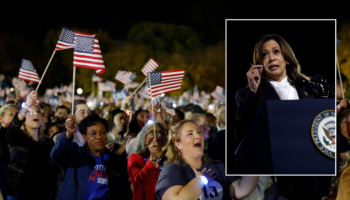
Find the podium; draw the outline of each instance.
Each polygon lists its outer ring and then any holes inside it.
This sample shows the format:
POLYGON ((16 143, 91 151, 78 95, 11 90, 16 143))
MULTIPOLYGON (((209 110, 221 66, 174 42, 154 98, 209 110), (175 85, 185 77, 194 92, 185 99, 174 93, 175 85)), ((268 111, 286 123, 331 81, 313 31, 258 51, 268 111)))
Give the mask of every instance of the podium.
POLYGON ((236 174, 281 175, 293 174, 296 175, 335 175, 335 159, 329 157, 321 152, 314 143, 311 134, 312 123, 317 115, 326 110, 335 110, 335 99, 311 99, 309 100, 288 100, 284 101, 278 100, 273 100, 267 101, 266 105, 260 110, 250 128, 238 147, 235 153, 235 168, 236 174))

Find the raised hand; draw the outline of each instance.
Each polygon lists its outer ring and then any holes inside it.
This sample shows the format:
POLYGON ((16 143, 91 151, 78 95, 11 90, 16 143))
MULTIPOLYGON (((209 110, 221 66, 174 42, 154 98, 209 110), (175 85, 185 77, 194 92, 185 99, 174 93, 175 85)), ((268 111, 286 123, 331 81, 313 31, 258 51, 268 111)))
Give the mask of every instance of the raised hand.
POLYGON ((29 108, 36 102, 37 98, 37 93, 36 91, 32 91, 28 96, 26 102, 26 106, 29 108))
POLYGON ((256 93, 259 85, 261 81, 261 74, 263 70, 263 65, 252 65, 248 72, 246 73, 248 81, 248 83, 249 87, 252 92, 256 93))
POLYGON ((77 125, 74 115, 70 115, 72 114, 68 115, 68 117, 65 124, 66 126, 66 131, 67 129, 66 136, 69 140, 72 137, 76 130, 77 126, 77 125))
POLYGON ((133 95, 131 95, 126 97, 125 97, 122 102, 122 107, 121 105, 122 110, 125 110, 128 104, 129 105, 131 102, 132 97, 133 99, 133 95))
POLYGON ((162 150, 158 144, 157 145, 156 138, 154 138, 152 142, 148 147, 149 150, 152 158, 153 159, 160 157, 160 155, 162 151, 162 150))

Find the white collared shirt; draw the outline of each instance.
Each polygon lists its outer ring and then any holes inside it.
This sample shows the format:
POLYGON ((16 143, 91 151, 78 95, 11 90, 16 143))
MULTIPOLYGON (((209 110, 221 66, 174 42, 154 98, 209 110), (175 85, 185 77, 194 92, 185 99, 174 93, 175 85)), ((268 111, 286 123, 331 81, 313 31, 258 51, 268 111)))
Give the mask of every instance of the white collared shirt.
POLYGON ((298 94, 296 88, 289 83, 288 81, 288 77, 287 76, 280 82, 270 79, 268 80, 269 82, 275 90, 281 100, 299 100, 298 94))

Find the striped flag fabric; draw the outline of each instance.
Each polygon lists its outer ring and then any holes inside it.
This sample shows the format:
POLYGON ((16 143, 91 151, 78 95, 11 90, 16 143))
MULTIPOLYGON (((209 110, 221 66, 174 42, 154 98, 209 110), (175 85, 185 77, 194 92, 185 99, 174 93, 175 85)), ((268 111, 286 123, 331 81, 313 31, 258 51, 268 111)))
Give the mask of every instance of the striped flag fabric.
POLYGON ((21 65, 19 73, 19 77, 20 79, 32 82, 39 83, 40 79, 31 61, 30 61, 26 59, 22 59, 21 65))
POLYGON ((169 115, 173 115, 171 116, 175 115, 175 110, 170 108, 165 108, 167 114, 168 113, 169 115))
POLYGON ((106 81, 105 83, 100 82, 98 83, 98 87, 99 91, 110 91, 115 92, 115 88, 116 84, 110 81, 106 81))
POLYGON ((100 77, 94 74, 93 73, 92 80, 94 82, 101 82, 102 80, 100 77))
POLYGON ((117 75, 116 75, 115 79, 120 82, 124 85, 128 85, 131 81, 131 79, 129 78, 131 78, 133 74, 132 72, 124 71, 118 71, 117 75))
POLYGON ((155 70, 158 66, 158 64, 155 60, 151 58, 145 65, 142 69, 143 70, 141 70, 143 74, 147 77, 147 73, 155 71, 155 70))
POLYGON ((200 99, 197 85, 195 85, 194 91, 192 99, 194 101, 199 101, 200 99))
POLYGON ((221 102, 225 103, 225 91, 223 87, 219 86, 217 86, 214 92, 211 93, 211 96, 221 102))
POLYGON ((149 94, 149 98, 150 98, 163 94, 179 90, 181 89, 181 84, 184 76, 185 70, 173 70, 171 71, 167 71, 151 72, 147 74, 147 76, 146 80, 149 94), (149 83, 149 82, 149 77, 150 75, 151 83, 149 83), (151 90, 153 91, 150 91, 150 84, 151 86, 151 90))
POLYGON ((76 35, 93 37, 96 35, 94 34, 87 34, 75 31, 70 29, 64 28, 63 29, 60 36, 56 46, 55 51, 57 50, 61 50, 73 48, 75 47, 76 38, 75 37, 76 35))
POLYGON ((94 69, 98 75, 102 74, 105 70, 104 62, 103 61, 101 52, 98 39, 97 38, 93 36, 79 35, 75 34, 77 35, 75 36, 76 40, 74 50, 73 66, 76 67, 80 67, 94 69))

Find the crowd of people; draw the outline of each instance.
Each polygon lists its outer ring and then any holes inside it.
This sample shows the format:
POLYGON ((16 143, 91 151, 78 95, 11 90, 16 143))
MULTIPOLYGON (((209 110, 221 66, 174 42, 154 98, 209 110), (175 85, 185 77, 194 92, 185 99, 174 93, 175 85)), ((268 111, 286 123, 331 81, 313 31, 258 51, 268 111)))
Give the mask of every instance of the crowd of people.
POLYGON ((242 199, 249 196, 254 190, 258 189, 258 177, 225 176, 224 156, 218 155, 217 149, 225 150, 223 146, 210 136, 225 130, 225 104, 219 105, 214 114, 206 113, 200 106, 192 104, 175 109, 174 115, 167 114, 164 107, 160 103, 145 110, 141 108, 136 110, 131 117, 129 108, 132 96, 125 97, 121 107, 109 106, 107 115, 96 110, 91 110, 85 100, 75 100, 73 106, 66 103, 53 108, 49 105, 44 103, 36 103, 38 95, 34 90, 27 97, 25 104, 15 106, 13 101, 7 102, 0 110, 1 131, 0 140, 0 185, 2 198, 11 200, 32 199, 186 199, 206 199, 210 198, 227 199, 242 199))
POLYGON ((338 103, 337 112, 338 124, 337 147, 337 177, 307 176, 300 177, 294 176, 287 177, 275 176, 226 176, 225 164, 226 154, 225 147, 233 142, 237 146, 244 137, 261 107, 269 100, 309 99, 313 97, 304 93, 303 88, 296 86, 294 81, 297 76, 307 77, 300 72, 300 66, 288 44, 279 36, 269 36, 261 39, 257 44, 254 55, 254 64, 247 73, 248 86, 236 93, 237 105, 237 124, 234 130, 236 137, 226 141, 226 104, 217 104, 213 112, 197 103, 177 107, 172 114, 167 114, 165 105, 160 102, 146 106, 139 104, 133 111, 133 95, 125 97, 119 107, 112 103, 94 109, 84 100, 75 100, 72 104, 68 102, 53 106, 45 103, 37 104, 38 94, 34 90, 27 96, 25 104, 16 105, 12 100, 0 108, 0 198, 11 200, 36 199, 40 200, 95 199, 151 200, 160 199, 245 199, 252 200, 275 199, 281 200, 290 199, 349 199, 349 188, 350 125, 350 108, 348 99, 342 99, 348 84, 347 78, 342 74, 342 83, 337 79, 337 97, 338 103), (345 91, 339 88, 341 83, 345 91))

